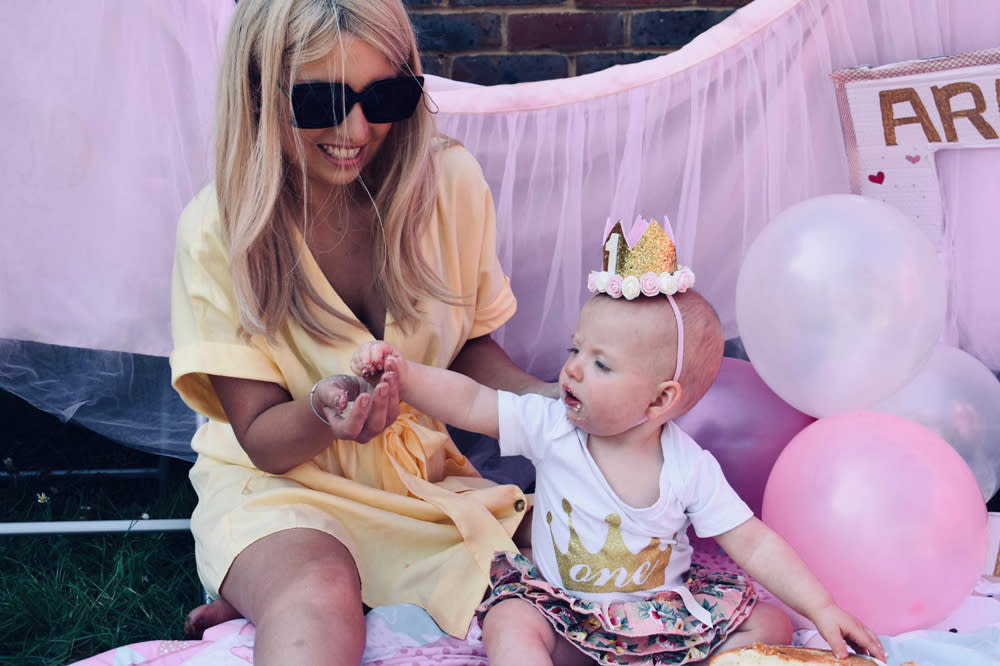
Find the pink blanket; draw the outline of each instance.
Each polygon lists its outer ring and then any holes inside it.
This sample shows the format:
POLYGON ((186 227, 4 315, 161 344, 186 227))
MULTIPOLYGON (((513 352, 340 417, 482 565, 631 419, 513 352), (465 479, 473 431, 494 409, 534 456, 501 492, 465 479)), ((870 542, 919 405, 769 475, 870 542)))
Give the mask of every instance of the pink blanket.
MULTIPOLYGON (((895 666, 914 659, 924 666, 994 666, 1000 662, 1000 580, 984 576, 968 598, 951 616, 929 629, 881 637, 889 655, 888 666, 895 666)), ((366 616, 367 640, 362 666, 487 666, 479 625, 474 623, 463 640, 444 634, 423 610, 413 605, 402 604, 376 608, 366 616)), ((156 640, 122 646, 78 662, 74 666, 243 666, 253 663, 254 627, 249 621, 240 619, 224 623, 206 631, 203 640, 189 641, 156 640)), ((796 644, 827 647, 810 623, 794 614, 796 644)), ((738 569, 726 555, 696 553, 695 560, 710 568, 738 569)), ((767 591, 761 590, 762 599, 775 600, 767 591)))
MULTIPOLYGON (((400 605, 373 610, 366 619, 368 639, 362 663, 368 666, 416 666, 424 664, 440 664, 444 666, 487 666, 485 653, 479 638, 478 626, 473 626, 465 640, 457 639, 441 632, 425 612, 416 606, 400 605)), ((183 641, 151 641, 119 647, 76 663, 80 666, 243 666, 253 663, 254 626, 247 620, 240 619, 223 623, 206 631, 203 640, 183 641)))

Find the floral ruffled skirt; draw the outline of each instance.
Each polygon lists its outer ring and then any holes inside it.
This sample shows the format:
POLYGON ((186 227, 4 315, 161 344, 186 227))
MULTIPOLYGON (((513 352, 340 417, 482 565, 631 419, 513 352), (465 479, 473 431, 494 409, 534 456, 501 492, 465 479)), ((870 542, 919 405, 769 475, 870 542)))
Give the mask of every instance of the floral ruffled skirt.
POLYGON ((757 590, 748 579, 737 573, 708 570, 693 563, 684 583, 696 602, 711 614, 712 626, 703 623, 690 613, 681 594, 673 591, 659 592, 644 600, 602 604, 575 598, 541 578, 530 561, 517 553, 497 553, 491 565, 491 596, 476 610, 481 624, 489 607, 509 598, 519 598, 531 603, 550 623, 557 632, 599 663, 611 665, 680 664, 706 659, 750 614, 757 601, 757 590))

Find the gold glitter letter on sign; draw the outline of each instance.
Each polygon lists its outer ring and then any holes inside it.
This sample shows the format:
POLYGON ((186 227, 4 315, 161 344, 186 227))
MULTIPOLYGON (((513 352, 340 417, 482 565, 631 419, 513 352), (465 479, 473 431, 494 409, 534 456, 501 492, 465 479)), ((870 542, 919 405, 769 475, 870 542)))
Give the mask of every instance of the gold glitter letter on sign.
POLYGON ((929 143, 941 142, 941 138, 915 89, 911 88, 901 88, 903 89, 884 90, 879 92, 880 105, 884 137, 886 146, 897 146, 896 131, 896 126, 910 124, 920 124, 929 143), (893 104, 908 102, 915 113, 915 116, 895 117, 893 104))
POLYGON ((948 143, 959 141, 954 121, 954 117, 966 117, 985 139, 998 139, 997 131, 981 116, 987 107, 983 94, 978 85, 970 82, 958 82, 939 87, 935 85, 931 88, 948 143), (969 92, 974 103, 974 109, 952 110, 951 101, 954 96, 969 92))

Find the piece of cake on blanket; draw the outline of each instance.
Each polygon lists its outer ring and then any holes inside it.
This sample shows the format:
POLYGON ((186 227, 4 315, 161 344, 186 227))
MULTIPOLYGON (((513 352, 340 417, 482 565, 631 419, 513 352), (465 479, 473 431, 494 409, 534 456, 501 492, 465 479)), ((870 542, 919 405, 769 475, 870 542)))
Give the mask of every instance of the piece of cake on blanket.
MULTIPOLYGON (((857 666, 872 666, 883 663, 869 657, 857 655, 850 655, 844 659, 837 659, 831 650, 789 646, 774 646, 758 643, 754 643, 749 646, 721 652, 710 659, 709 666, 820 666, 824 665, 857 666)), ((920 666, 913 662, 908 662, 905 666, 920 666)))

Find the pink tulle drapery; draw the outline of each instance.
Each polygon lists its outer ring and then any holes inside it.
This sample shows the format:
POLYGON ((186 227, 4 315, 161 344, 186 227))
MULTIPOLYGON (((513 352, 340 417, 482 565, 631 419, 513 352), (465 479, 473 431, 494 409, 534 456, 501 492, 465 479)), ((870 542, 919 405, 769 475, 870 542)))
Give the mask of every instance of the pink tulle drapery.
MULTIPOLYGON (((669 217, 683 262, 696 268, 699 289, 717 305, 729 337, 735 337, 734 288, 742 257, 760 229, 781 210, 808 197, 850 190, 845 149, 831 73, 839 69, 955 54, 995 46, 1000 5, 969 0, 756 0, 673 54, 576 78, 485 88, 432 78, 430 85, 441 130, 464 143, 481 160, 498 208, 499 252, 520 303, 517 315, 496 337, 520 365, 542 376, 554 376, 584 298, 586 273, 600 261, 601 232, 608 217, 669 217)), ((185 456, 188 429, 165 430, 183 411, 166 383, 161 360, 170 351, 169 288, 175 221, 188 198, 210 179, 210 139, 217 56, 232 5, 230 0, 161 2, 124 0, 69 4, 51 1, 6 7, 0 27, 0 53, 10 65, 0 73, 7 99, 3 137, 4 196, 0 200, 5 241, 0 247, 0 385, 63 417, 89 418, 95 430, 113 422, 117 439, 137 446, 185 456), (140 385, 138 358, 155 381, 140 385)), ((946 257, 952 288, 950 339, 995 370, 1000 368, 1000 304, 986 287, 1000 283, 1000 264, 987 253, 1000 241, 1000 230, 989 216, 997 197, 987 185, 998 164, 995 150, 943 154, 938 168, 946 209, 940 252, 946 257)))

